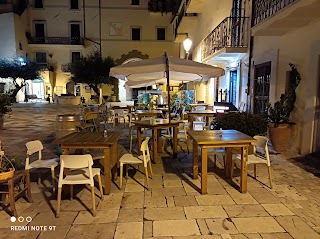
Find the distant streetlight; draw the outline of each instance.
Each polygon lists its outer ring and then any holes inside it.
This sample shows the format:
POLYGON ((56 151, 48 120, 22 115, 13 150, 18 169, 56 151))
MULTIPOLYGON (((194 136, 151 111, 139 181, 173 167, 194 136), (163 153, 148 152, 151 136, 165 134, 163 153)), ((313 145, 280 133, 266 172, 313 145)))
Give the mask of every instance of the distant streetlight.
POLYGON ((192 45, 192 41, 188 35, 187 36, 186 38, 183 42, 184 50, 186 51, 187 57, 186 56, 187 60, 189 56, 189 52, 190 50, 192 45))

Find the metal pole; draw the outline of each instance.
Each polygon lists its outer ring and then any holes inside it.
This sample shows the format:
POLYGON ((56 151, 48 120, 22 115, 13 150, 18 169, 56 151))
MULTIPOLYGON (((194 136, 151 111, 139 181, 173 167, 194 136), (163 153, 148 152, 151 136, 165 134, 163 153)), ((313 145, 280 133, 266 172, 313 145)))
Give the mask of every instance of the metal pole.
POLYGON ((167 85, 168 101, 168 106, 169 118, 169 122, 171 122, 171 118, 170 103, 170 86, 169 81, 170 83, 169 67, 169 62, 168 57, 166 52, 165 51, 164 55, 166 67, 166 73, 167 81, 167 85))

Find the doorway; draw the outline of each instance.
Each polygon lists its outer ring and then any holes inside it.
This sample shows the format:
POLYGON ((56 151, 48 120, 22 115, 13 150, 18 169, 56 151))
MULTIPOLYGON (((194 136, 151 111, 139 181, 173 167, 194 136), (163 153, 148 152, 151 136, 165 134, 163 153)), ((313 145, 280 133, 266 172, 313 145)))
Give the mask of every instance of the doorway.
POLYGON ((266 109, 266 105, 269 101, 270 82, 271 74, 271 62, 267 62, 255 66, 254 73, 254 92, 253 99, 254 97, 253 108, 253 112, 255 113, 259 113, 263 114, 264 113, 266 109))
POLYGON ((80 23, 71 23, 70 26, 70 32, 71 40, 71 44, 79 44, 80 40, 80 23))
POLYGON ((233 103, 233 105, 236 105, 237 91, 237 70, 232 70, 234 71, 230 71, 230 75, 229 92, 229 102, 233 103))
POLYGON ((312 151, 315 152, 320 153, 320 54, 318 58, 318 62, 317 67, 318 65, 317 74, 317 83, 318 81, 317 88, 317 93, 315 109, 314 129, 313 143, 313 147, 312 151))

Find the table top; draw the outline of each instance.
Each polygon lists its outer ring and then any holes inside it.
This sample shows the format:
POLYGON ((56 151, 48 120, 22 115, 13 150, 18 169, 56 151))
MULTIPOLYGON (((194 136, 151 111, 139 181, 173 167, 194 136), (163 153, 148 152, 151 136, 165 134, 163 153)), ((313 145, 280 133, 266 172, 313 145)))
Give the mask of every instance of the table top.
POLYGON ((151 120, 136 121, 132 122, 137 126, 145 127, 147 128, 161 126, 175 126, 179 124, 179 121, 171 120, 171 122, 170 123, 168 119, 149 119, 151 120))
POLYGON ((136 110, 135 113, 138 114, 143 114, 147 113, 147 114, 151 113, 149 114, 162 114, 162 111, 160 110, 136 110))
POLYGON ((108 137, 105 138, 103 135, 103 132, 75 132, 58 139, 54 140, 53 143, 70 146, 80 146, 84 148, 94 147, 99 146, 103 147, 115 144, 118 140, 120 137, 122 133, 118 131, 113 131, 115 132, 108 132, 108 137))
POLYGON ((212 145, 239 144, 243 143, 244 144, 249 144, 256 141, 255 139, 251 137, 236 130, 222 130, 222 136, 220 136, 220 130, 206 130, 200 131, 188 130, 188 133, 192 139, 196 141, 199 145, 205 144, 206 145, 212 145))
POLYGON ((196 110, 198 111, 192 111, 186 113, 188 114, 214 114, 216 113, 212 110, 196 110))

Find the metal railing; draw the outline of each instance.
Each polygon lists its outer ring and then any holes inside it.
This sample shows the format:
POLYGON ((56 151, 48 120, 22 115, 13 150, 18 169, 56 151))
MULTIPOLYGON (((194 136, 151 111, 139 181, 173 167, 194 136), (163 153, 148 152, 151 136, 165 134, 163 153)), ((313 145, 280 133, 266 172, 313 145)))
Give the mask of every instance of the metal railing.
POLYGON ((202 60, 210 56, 223 48, 228 47, 248 47, 248 25, 249 17, 232 17, 232 16, 224 19, 201 43, 202 55, 202 60))
POLYGON ((52 44, 69 45, 83 45, 84 43, 84 42, 83 38, 79 37, 29 37, 28 39, 28 43, 31 44, 52 44))
POLYGON ((68 63, 66 64, 61 64, 61 71, 66 73, 70 72, 71 64, 72 63, 68 63))
POLYGON ((265 20, 279 11, 295 2, 297 0, 254 0, 252 8, 253 8, 253 18, 252 25, 254 26, 261 22, 265 20))
POLYGON ((183 17, 196 16, 197 16, 197 13, 186 13, 187 7, 190 2, 190 0, 183 0, 180 5, 178 12, 178 13, 174 18, 172 21, 173 23, 173 28, 174 38, 176 38, 178 34, 178 29, 183 18, 183 17))

